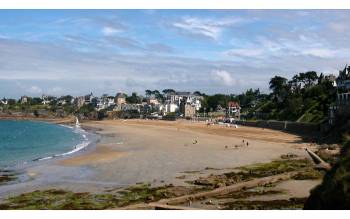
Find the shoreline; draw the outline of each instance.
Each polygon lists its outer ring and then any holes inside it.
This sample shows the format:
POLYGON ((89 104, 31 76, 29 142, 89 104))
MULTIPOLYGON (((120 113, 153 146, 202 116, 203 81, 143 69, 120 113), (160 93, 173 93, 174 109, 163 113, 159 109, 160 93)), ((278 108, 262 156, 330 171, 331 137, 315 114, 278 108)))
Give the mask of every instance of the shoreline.
POLYGON ((0 170, 10 170, 19 173, 19 177, 23 171, 24 173, 28 169, 39 165, 43 165, 56 162, 62 160, 83 154, 88 153, 95 147, 99 137, 97 133, 92 129, 86 129, 83 127, 76 128, 72 123, 68 122, 70 118, 58 119, 41 119, 23 118, 19 119, 15 118, 0 118, 0 120, 19 121, 24 121, 43 122, 52 124, 62 126, 74 132, 84 138, 79 143, 71 146, 70 150, 58 154, 54 154, 47 156, 39 157, 19 163, 13 165, 2 167, 0 170))

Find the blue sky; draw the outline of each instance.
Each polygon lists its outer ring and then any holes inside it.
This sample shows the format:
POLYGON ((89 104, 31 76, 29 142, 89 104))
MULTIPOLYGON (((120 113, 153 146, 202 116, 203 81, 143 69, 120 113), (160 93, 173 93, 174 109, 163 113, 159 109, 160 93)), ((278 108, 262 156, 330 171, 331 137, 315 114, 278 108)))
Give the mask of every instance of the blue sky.
POLYGON ((0 96, 17 97, 24 95, 39 96, 43 94, 61 95, 65 94, 82 95, 91 91, 98 95, 104 93, 114 94, 121 91, 143 93, 145 89, 157 89, 172 88, 177 90, 202 91, 210 94, 217 93, 239 93, 249 88, 258 88, 267 92, 269 79, 275 75, 290 77, 296 73, 311 70, 336 74, 350 59, 350 24, 350 11, 346 10, 172 10, 0 10, 0 96))

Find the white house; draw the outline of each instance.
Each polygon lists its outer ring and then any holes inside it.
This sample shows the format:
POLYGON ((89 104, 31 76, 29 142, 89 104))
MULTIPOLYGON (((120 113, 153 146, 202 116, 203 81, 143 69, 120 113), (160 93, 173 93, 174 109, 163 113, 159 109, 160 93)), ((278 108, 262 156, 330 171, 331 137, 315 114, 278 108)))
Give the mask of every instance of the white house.
POLYGON ((47 105, 52 101, 49 100, 49 96, 45 95, 42 95, 42 104, 47 105))
POLYGON ((0 100, 0 103, 4 105, 7 105, 8 104, 8 100, 4 98, 0 100))
POLYGON ((113 106, 115 105, 115 101, 114 97, 108 97, 107 100, 107 105, 108 107, 113 106))
POLYGON ((98 111, 106 108, 107 107, 103 99, 104 98, 98 98, 96 108, 98 111))
POLYGON ((165 113, 174 113, 178 111, 179 110, 179 106, 176 104, 172 103, 168 103, 166 104, 165 105, 165 113))
POLYGON ((92 101, 94 98, 92 91, 90 94, 85 96, 84 99, 85 97, 84 104, 86 104, 92 103, 92 101))
POLYGON ((20 100, 21 104, 24 104, 28 102, 28 97, 26 96, 22 96, 20 100))

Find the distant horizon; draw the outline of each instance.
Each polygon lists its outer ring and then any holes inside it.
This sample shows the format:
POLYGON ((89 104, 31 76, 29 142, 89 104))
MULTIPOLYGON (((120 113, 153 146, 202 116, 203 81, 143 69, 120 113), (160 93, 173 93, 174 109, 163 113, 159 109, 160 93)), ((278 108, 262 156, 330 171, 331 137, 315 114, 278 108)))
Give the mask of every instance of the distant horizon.
POLYGON ((145 88, 150 90, 169 88, 181 91, 199 91, 210 95, 218 93, 227 94, 241 94, 250 88, 259 89, 263 93, 269 93, 268 82, 273 76, 278 75, 289 78, 300 72, 313 71, 320 73, 337 75, 344 65, 350 62, 350 27, 348 23, 350 16, 349 10, 0 10, 0 98, 18 98, 23 95, 38 96, 45 94, 56 96, 66 95, 79 96, 92 92, 98 96, 104 93, 113 94, 120 92, 144 94, 145 88))

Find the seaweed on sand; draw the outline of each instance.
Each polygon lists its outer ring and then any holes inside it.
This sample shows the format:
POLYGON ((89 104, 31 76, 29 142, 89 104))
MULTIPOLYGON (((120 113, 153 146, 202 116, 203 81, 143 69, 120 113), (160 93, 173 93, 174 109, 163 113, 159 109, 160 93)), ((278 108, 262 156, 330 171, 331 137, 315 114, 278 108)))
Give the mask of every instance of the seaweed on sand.
POLYGON ((32 192, 26 193, 6 199, 4 203, 0 203, 0 209, 51 209, 55 210, 62 209, 88 209, 95 210, 113 208, 126 206, 132 204, 150 202, 159 200, 163 198, 174 197, 192 193, 195 189, 184 187, 177 187, 170 185, 159 187, 152 187, 148 184, 143 184, 141 185, 135 185, 116 193, 94 194, 86 192, 87 193, 75 193, 70 191, 55 189, 40 191, 39 190, 32 192))
POLYGON ((261 163, 237 168, 237 171, 230 172, 218 175, 211 175, 204 177, 191 181, 187 181, 187 183, 198 185, 205 187, 209 189, 225 186, 227 186, 241 182, 259 178, 271 176, 288 172, 297 171, 304 172, 304 174, 300 174, 298 179, 305 178, 319 178, 319 177, 313 168, 312 164, 309 160, 305 159, 285 159, 281 160, 277 160, 267 163, 261 163))
POLYGON ((225 203, 224 204, 224 210, 267 210, 288 209, 302 209, 306 200, 306 198, 291 198, 289 199, 274 200, 262 201, 248 201, 242 200, 225 203))
POLYGON ((0 168, 0 185, 7 184, 9 182, 13 181, 17 179, 16 173, 14 171, 8 170, 1 170, 0 168))
POLYGON ((255 190, 249 189, 251 190, 243 190, 236 192, 223 195, 215 196, 215 198, 220 199, 225 199, 229 198, 238 199, 242 199, 257 196, 262 196, 271 195, 282 194, 285 192, 281 190, 275 190, 257 189, 253 189, 255 190))
POLYGON ((51 189, 50 190, 40 191, 38 190, 33 192, 27 193, 12 197, 8 198, 5 203, 0 204, 0 209, 104 209, 108 207, 115 206, 119 201, 112 196, 114 195, 103 194, 75 193, 70 191, 51 189))

